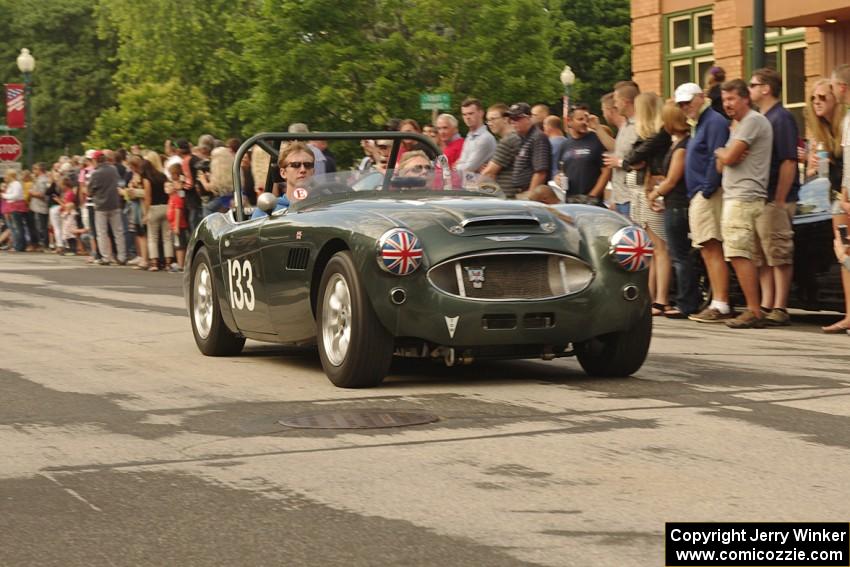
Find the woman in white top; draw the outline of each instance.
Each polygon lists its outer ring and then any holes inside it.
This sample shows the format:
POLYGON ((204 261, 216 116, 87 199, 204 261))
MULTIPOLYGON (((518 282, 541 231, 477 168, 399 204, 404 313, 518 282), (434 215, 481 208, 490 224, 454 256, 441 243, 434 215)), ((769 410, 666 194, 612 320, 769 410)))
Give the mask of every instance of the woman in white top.
POLYGON ((4 179, 5 185, 2 193, 3 207, 3 212, 12 231, 13 245, 14 251, 20 252, 24 251, 26 246, 24 228, 24 216, 28 210, 28 206, 24 198, 23 187, 17 177, 17 171, 10 169, 5 172, 4 179))

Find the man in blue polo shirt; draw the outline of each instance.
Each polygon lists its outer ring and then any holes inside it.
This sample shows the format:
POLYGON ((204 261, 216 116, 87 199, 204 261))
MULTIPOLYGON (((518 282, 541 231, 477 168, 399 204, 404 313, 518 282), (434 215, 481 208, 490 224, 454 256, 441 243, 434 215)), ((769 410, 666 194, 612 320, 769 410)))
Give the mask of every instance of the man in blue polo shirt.
POLYGON ((758 238, 754 259, 760 267, 761 303, 767 325, 782 326, 791 324, 786 308, 793 274, 794 248, 793 216, 799 189, 797 162, 797 150, 798 130, 793 115, 783 107, 779 98, 782 86, 782 79, 778 72, 768 67, 754 71, 749 83, 749 91, 751 100, 770 123, 773 131, 773 143, 769 177, 767 203, 756 223, 756 230, 758 238))
POLYGON ((734 317, 729 304, 729 270, 723 255, 721 228, 722 198, 721 177, 716 168, 715 150, 724 147, 729 137, 729 121, 711 108, 711 103, 700 86, 694 83, 685 83, 675 89, 674 100, 683 110, 695 128, 687 148, 685 175, 689 204, 689 224, 693 246, 699 248, 705 265, 712 291, 712 302, 703 311, 690 315, 689 319, 704 323, 719 323, 734 317))

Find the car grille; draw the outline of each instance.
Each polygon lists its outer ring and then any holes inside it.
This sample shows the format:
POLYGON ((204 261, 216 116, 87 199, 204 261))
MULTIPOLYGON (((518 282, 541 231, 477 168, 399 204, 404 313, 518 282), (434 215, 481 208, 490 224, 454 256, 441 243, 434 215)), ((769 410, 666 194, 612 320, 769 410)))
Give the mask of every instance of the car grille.
POLYGON ((429 282, 441 292, 454 296, 468 299, 488 301, 540 300, 556 298, 580 292, 589 285, 593 277, 593 271, 585 262, 573 257, 557 253, 516 251, 508 252, 488 253, 457 258, 442 263, 432 268, 428 273, 429 282))

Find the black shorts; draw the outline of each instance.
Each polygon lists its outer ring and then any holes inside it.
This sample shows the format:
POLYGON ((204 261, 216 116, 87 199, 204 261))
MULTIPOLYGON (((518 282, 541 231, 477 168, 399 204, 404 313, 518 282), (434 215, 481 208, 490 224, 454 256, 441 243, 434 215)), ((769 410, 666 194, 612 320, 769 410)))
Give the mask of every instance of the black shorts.
POLYGON ((190 236, 188 229, 184 228, 173 234, 174 242, 173 240, 175 249, 181 250, 185 250, 189 240, 190 236))

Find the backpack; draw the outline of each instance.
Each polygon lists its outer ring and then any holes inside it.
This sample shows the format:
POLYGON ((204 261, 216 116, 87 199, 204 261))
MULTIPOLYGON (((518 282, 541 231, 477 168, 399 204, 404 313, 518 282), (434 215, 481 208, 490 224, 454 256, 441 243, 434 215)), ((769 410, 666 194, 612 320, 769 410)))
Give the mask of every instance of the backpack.
POLYGON ((227 147, 219 147, 212 150, 210 161, 210 191, 218 196, 233 193, 233 177, 232 170, 235 158, 235 154, 227 147))

